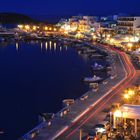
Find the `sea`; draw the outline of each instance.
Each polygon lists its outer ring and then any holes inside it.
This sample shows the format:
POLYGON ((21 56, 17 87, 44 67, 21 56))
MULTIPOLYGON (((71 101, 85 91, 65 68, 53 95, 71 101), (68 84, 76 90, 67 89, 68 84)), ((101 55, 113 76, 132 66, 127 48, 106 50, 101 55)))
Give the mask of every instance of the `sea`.
MULTIPOLYGON (((80 55, 74 46, 60 44, 57 40, 55 41, 50 39, 50 40, 44 42, 36 41, 26 42, 12 43, 8 43, 0 44, 0 131, 4 131, 4 134, 0 134, 0 140, 16 140, 25 134, 37 125, 39 121, 38 116, 39 113, 55 113, 59 111, 63 106, 62 101, 67 98, 76 99, 89 90, 89 85, 84 83, 83 80, 84 77, 93 76, 93 72, 91 70, 91 66, 94 62, 98 62, 100 64, 105 64, 105 60, 99 59, 91 59, 85 55, 80 55)), ((106 73, 98 73, 99 76, 106 78, 106 73)))

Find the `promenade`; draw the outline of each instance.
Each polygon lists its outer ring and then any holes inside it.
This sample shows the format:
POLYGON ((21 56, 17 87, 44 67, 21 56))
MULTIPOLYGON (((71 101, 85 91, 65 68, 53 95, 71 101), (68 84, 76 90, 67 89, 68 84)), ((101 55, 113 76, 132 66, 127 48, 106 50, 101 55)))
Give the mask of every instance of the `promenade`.
POLYGON ((114 91, 117 91, 117 86, 118 86, 122 83, 124 79, 126 79, 128 75, 130 75, 127 65, 126 65, 124 59, 122 54, 122 56, 113 50, 110 50, 101 46, 100 49, 105 49, 111 56, 112 61, 113 71, 116 76, 114 79, 113 79, 110 78, 106 79, 107 83, 106 85, 102 84, 99 85, 99 90, 98 92, 88 91, 88 92, 84 94, 89 97, 85 100, 80 100, 80 98, 76 100, 74 104, 68 107, 69 111, 68 114, 67 114, 62 117, 61 116, 61 111, 56 114, 55 115, 54 119, 52 119, 52 123, 51 126, 47 126, 47 123, 45 122, 41 124, 35 128, 30 132, 24 136, 23 135, 23 139, 25 139, 30 140, 31 138, 32 132, 33 132, 37 131, 38 133, 34 138, 34 140, 48 140, 61 139, 59 140, 67 139, 71 139, 70 137, 70 133, 71 135, 75 132, 72 130, 78 131, 78 129, 85 123, 81 123, 89 120, 91 119, 87 117, 91 116, 92 118, 92 114, 95 112, 95 108, 98 108, 102 103, 103 105, 104 101, 114 94, 114 91), (77 124, 75 127, 75 123, 77 124))

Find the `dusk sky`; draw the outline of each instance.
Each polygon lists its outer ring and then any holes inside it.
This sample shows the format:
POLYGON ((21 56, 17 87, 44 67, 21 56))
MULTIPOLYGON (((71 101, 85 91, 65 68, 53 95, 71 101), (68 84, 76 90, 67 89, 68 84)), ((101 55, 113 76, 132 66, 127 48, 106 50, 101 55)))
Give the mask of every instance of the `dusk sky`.
POLYGON ((100 15, 109 14, 122 13, 135 14, 140 15, 140 0, 2 0, 0 6, 0 12, 14 12, 36 15, 44 14, 47 15, 72 15, 81 14, 100 15))

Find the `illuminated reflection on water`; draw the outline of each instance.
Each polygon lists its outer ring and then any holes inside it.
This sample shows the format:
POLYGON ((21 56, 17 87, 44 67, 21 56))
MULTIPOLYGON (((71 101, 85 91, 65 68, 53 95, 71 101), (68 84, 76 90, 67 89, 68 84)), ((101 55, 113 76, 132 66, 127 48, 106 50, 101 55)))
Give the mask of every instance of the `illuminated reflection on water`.
POLYGON ((43 112, 57 112, 62 106, 62 100, 66 98, 76 98, 82 95, 88 88, 82 81, 83 77, 91 75, 90 70, 90 61, 86 58, 86 62, 83 57, 84 56, 79 55, 75 49, 68 46, 62 46, 58 41, 36 42, 33 41, 28 43, 19 43, 8 45, 3 46, 5 47, 0 46, 0 67, 1 65, 0 74, 0 86, 1 84, 0 93, 0 108, 1 112, 0 123, 0 128, 4 129, 5 133, 3 136, 0 136, 0 139, 5 140, 12 139, 12 140, 16 139, 21 136, 27 132, 37 124, 38 120, 38 113, 43 112))

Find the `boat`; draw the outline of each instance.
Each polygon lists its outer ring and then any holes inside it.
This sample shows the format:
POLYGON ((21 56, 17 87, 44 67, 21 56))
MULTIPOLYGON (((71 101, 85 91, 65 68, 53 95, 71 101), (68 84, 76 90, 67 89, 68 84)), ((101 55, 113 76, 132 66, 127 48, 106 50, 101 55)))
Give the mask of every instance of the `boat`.
POLYGON ((39 122, 43 122, 51 120, 53 117, 54 119, 54 113, 41 113, 37 116, 39 116, 39 122))
POLYGON ((97 51, 93 49, 85 49, 83 53, 90 54, 91 53, 95 53, 97 51))
POLYGON ((68 106, 74 103, 74 99, 65 99, 61 102, 63 102, 64 106, 68 106))
POLYGON ((100 82, 104 79, 98 76, 94 75, 93 77, 88 77, 84 78, 84 82, 90 82, 91 83, 96 82, 100 82))
POLYGON ((90 83, 89 86, 90 87, 92 91, 97 92, 99 89, 99 84, 95 82, 96 83, 90 83))
POLYGON ((95 61, 94 65, 91 66, 91 67, 93 71, 97 71, 106 70, 106 67, 101 65, 96 62, 95 61))
POLYGON ((95 53, 88 56, 91 58, 104 58, 104 55, 102 55, 98 53, 95 53))

